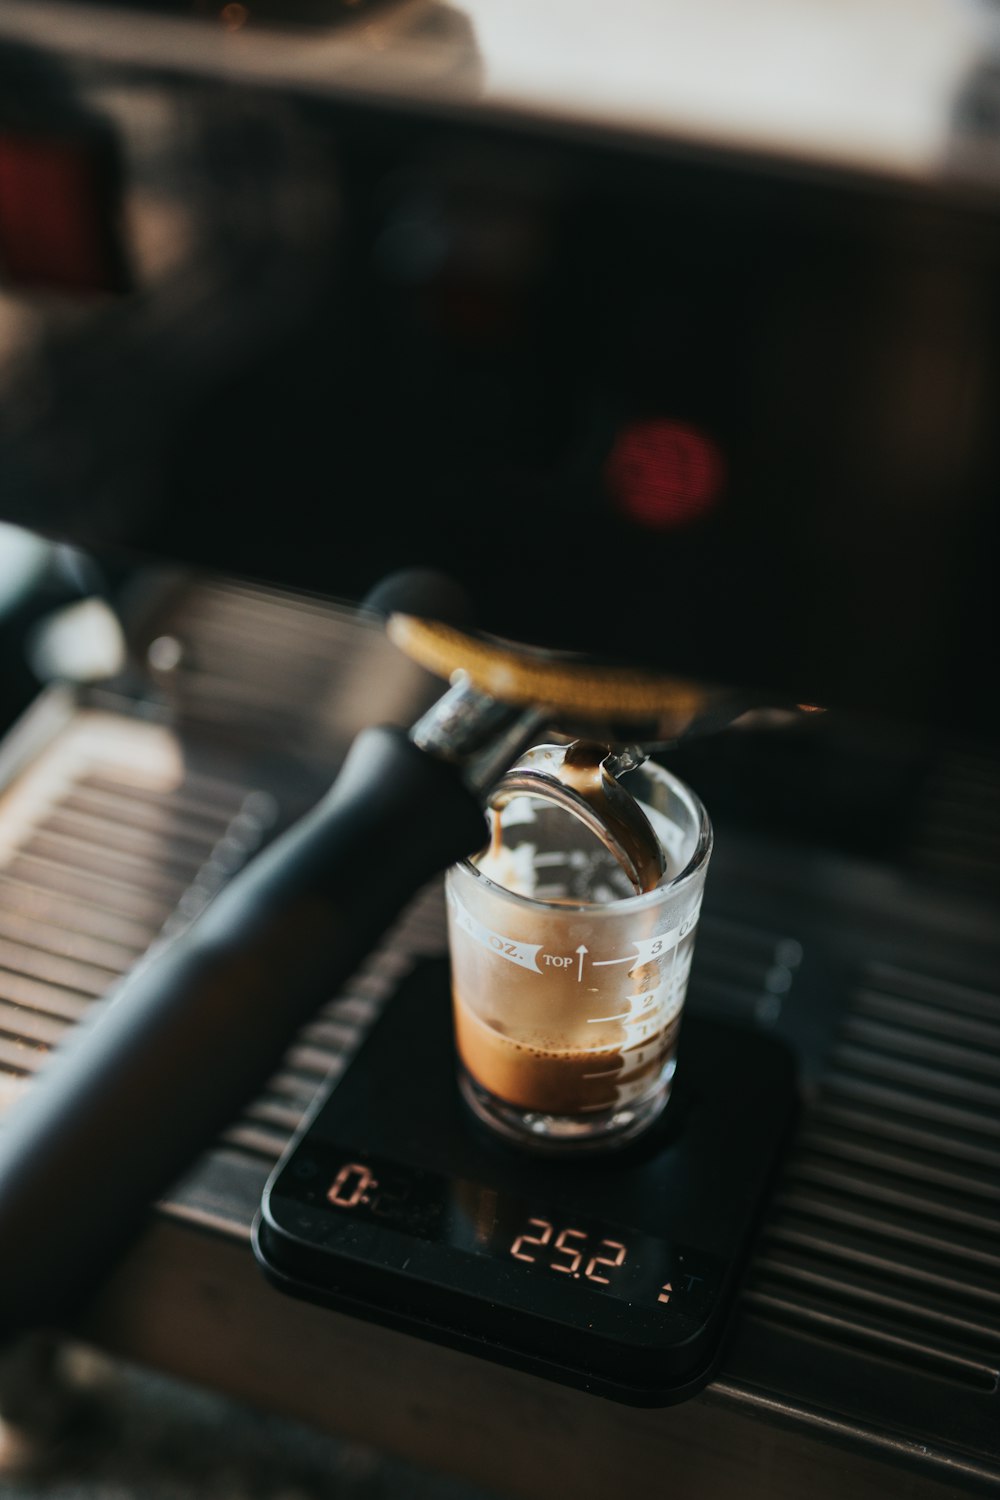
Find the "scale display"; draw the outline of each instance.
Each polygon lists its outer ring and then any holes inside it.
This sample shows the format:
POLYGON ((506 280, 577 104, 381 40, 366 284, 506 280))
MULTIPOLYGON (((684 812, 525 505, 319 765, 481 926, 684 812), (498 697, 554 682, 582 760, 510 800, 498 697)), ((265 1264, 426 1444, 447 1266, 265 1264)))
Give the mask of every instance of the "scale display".
MULTIPOLYGON (((581 1280, 587 1290, 644 1304, 668 1305, 675 1290, 666 1276, 673 1274, 675 1261, 661 1240, 618 1226, 579 1219, 575 1224, 563 1223, 564 1214, 548 1220, 537 1206, 512 1199, 469 1182, 455 1182, 438 1174, 403 1171, 388 1162, 350 1160, 339 1166, 321 1201, 327 1206, 373 1220, 411 1235, 493 1259, 505 1257, 543 1273, 581 1280)), ((681 1291, 689 1292, 705 1278, 686 1273, 681 1291)))
POLYGON ((794 1095, 794 1072, 786 1049, 748 1029, 685 1020, 675 1092, 660 1128, 635 1146, 583 1162, 530 1157, 487 1136, 462 1105, 455 1085, 447 967, 436 962, 422 966, 393 1001, 341 1081, 330 1090, 271 1175, 255 1227, 254 1250, 271 1281, 295 1295, 633 1404, 667 1404, 701 1389, 714 1370, 757 1211, 788 1124, 794 1095))

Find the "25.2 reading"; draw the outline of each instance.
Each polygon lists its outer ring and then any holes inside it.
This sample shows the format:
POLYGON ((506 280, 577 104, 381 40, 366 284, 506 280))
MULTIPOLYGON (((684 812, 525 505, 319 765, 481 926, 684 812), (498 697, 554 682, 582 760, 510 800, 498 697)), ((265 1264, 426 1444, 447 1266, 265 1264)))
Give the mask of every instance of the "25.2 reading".
POLYGON ((569 1227, 560 1229, 553 1241, 554 1226, 541 1218, 528 1219, 529 1230, 517 1236, 510 1248, 512 1258, 535 1264, 540 1258, 546 1261, 551 1270, 604 1285, 610 1285, 610 1276, 602 1272, 615 1270, 624 1263, 627 1251, 625 1246, 619 1242, 605 1238, 600 1241, 597 1253, 589 1254, 589 1236, 582 1230, 569 1227), (547 1251, 546 1256, 540 1257, 526 1247, 547 1251))

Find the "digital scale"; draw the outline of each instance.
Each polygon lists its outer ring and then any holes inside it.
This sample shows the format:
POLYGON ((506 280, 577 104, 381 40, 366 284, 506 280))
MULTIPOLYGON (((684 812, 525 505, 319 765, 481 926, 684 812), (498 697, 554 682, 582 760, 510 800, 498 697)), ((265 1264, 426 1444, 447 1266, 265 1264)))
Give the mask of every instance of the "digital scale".
POLYGON ((659 1123, 636 1144, 580 1159, 535 1156, 496 1140, 470 1115, 457 1090, 448 961, 422 962, 392 999, 341 1079, 323 1091, 268 1181, 254 1228, 253 1249, 271 1283, 293 1295, 630 1405, 667 1405, 697 1393, 713 1374, 762 1203, 795 1108, 795 1067, 787 1047, 754 1029, 684 1015, 672 1098, 659 1123))

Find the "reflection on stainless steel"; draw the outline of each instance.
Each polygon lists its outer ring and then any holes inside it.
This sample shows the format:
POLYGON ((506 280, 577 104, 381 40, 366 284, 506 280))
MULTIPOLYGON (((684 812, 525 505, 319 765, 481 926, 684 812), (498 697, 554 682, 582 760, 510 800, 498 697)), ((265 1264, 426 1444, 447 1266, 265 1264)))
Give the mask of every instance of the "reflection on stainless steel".
POLYGON ((996 55, 999 43, 988 7, 943 0, 873 0, 865 6, 764 0, 749 8, 735 0, 709 0, 694 7, 679 0, 621 0, 613 5, 562 0, 540 7, 525 0, 469 0, 461 7, 411 0, 316 23, 281 26, 272 8, 258 26, 250 5, 248 23, 218 26, 168 15, 8 0, 2 29, 8 36, 39 41, 58 27, 61 47, 125 64, 159 57, 202 74, 298 85, 334 96, 422 100, 563 127, 587 126, 662 142, 928 182, 959 168, 949 149, 957 129, 956 104, 970 75, 996 55))

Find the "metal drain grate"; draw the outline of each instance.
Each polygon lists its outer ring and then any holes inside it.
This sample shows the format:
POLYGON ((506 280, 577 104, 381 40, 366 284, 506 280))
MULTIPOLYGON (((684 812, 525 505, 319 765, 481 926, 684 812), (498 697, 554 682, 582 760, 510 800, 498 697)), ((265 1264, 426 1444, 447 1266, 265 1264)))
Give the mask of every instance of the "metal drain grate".
POLYGON ((917 867, 952 880, 992 888, 1000 883, 1000 760, 980 750, 956 747, 947 752, 927 781, 911 841, 910 855, 917 867))
POLYGON ((319 704, 330 691, 331 672, 357 647, 360 628, 357 616, 328 603, 236 585, 209 583, 188 588, 156 621, 148 648, 151 667, 171 683, 171 696, 189 722, 226 725, 251 719, 258 730, 283 734, 300 727, 304 719, 314 719, 319 704))
POLYGON ((990 1392, 1000 1380, 1000 996, 882 964, 870 966, 849 1004, 819 1100, 800 1132, 745 1296, 755 1310, 804 1332, 990 1392))
MULTIPOLYGON (((111 989, 160 935, 187 925, 260 844, 276 814, 273 798, 236 776, 201 771, 184 762, 168 731, 109 714, 82 715, 7 793, 0 809, 0 830, 15 824, 0 871, 0 1106, 12 1101, 84 1012, 111 989)), ((417 956, 442 952, 445 940, 443 889, 434 884, 411 904, 388 941, 299 1036, 263 1092, 221 1137, 224 1144, 256 1163, 271 1164, 280 1154, 323 1081, 342 1070, 390 993, 417 956)))
POLYGON ((702 1014, 770 1027, 777 1024, 803 958, 803 945, 794 937, 726 915, 704 910, 700 918, 691 979, 691 1006, 702 1014))
MULTIPOLYGON (((409 723, 426 708, 429 678, 387 641, 382 620, 336 602, 225 581, 187 581, 166 596, 134 632, 134 650, 146 659, 152 679, 168 705, 174 721, 196 736, 224 737, 244 754, 249 744, 274 748, 284 757, 306 753, 327 766, 343 752, 359 729, 371 722, 409 723)), ((440 695, 441 684, 436 682, 431 697, 440 695)))
POLYGON ((275 811, 272 799, 234 778, 212 775, 183 764, 176 743, 166 730, 114 715, 83 713, 73 720, 22 776, 6 789, 0 811, 5 856, 0 867, 0 1102, 12 1100, 72 1025, 125 974, 158 936, 190 920, 259 844, 275 811))

